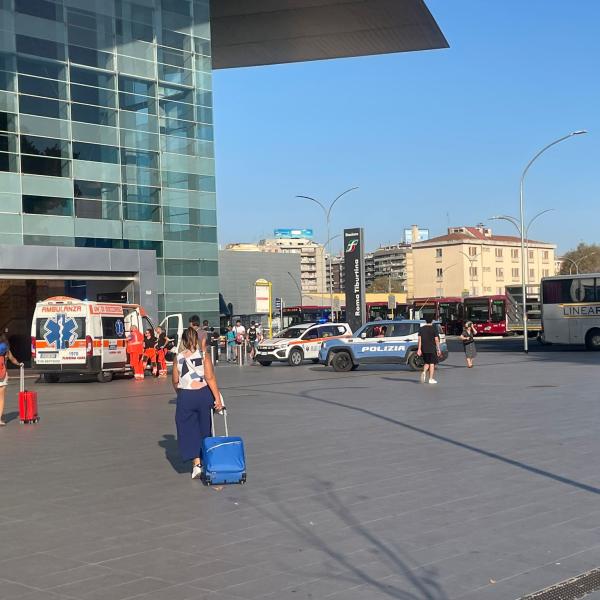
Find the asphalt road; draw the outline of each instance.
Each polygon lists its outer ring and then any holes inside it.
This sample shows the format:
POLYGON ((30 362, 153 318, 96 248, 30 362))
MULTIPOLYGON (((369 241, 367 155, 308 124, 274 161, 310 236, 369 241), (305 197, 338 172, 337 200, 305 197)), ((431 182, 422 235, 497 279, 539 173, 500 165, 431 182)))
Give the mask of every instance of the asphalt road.
POLYGON ((219 366, 218 375, 229 410, 231 432, 243 435, 247 446, 248 484, 215 489, 189 479, 188 467, 179 461, 174 430, 174 395, 167 382, 158 380, 37 384, 42 421, 35 427, 17 423, 15 379, 9 386, 6 414, 10 423, 0 431, 0 599, 186 600, 297 599, 511 600, 600 566, 600 408, 598 400, 599 354, 533 344, 528 356, 519 352, 520 340, 480 341, 476 368, 467 371, 459 346, 440 370, 437 386, 419 384, 418 375, 399 367, 376 366, 343 375, 311 364, 300 367, 219 366))

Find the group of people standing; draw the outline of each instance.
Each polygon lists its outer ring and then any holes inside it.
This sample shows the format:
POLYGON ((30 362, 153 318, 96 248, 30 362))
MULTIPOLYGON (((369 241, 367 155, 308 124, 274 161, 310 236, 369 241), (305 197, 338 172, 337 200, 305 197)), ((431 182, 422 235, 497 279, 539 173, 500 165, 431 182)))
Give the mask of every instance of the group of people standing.
POLYGON ((153 375, 157 377, 167 377, 167 373, 166 354, 172 341, 167 338, 166 334, 160 326, 153 330, 149 327, 142 335, 137 326, 132 325, 127 343, 127 351, 134 374, 135 380, 143 380, 146 367, 150 364, 153 375))
POLYGON ((237 362, 240 358, 240 353, 246 350, 250 355, 254 363, 256 360, 258 345, 263 339, 262 325, 253 320, 248 328, 244 327, 239 319, 234 326, 229 325, 227 329, 227 337, 226 342, 227 346, 227 362, 237 362))

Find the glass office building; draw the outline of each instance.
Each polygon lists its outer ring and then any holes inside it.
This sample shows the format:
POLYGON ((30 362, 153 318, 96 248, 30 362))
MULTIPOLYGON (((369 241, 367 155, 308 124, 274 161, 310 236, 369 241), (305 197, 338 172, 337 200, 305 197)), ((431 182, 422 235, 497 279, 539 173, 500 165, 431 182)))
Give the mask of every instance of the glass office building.
POLYGON ((156 251, 158 279, 158 317, 177 312, 194 313, 218 323, 218 276, 211 81, 210 0, 0 0, 0 243, 21 246, 25 255, 31 246, 148 249, 156 251))

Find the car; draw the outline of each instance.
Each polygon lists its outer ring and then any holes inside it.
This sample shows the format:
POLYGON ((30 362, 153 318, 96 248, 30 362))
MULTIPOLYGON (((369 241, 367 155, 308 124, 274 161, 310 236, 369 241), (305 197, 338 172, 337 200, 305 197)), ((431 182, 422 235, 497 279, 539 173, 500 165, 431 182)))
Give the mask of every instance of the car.
MULTIPOLYGON (((319 363, 333 367, 334 371, 345 372, 358 369, 359 365, 370 364, 406 364, 413 370, 420 370, 423 366, 423 359, 417 355, 419 330, 426 322, 422 320, 388 320, 370 322, 357 330, 351 338, 346 338, 323 341, 319 353, 319 363)), ((436 322, 440 337, 442 356, 440 360, 445 360, 448 355, 446 339, 440 324, 436 322)))
POLYGON ((319 352, 322 341, 352 336, 351 327, 346 323, 304 323, 295 325, 283 330, 272 338, 262 340, 258 345, 256 359, 261 366, 269 366, 274 362, 286 362, 292 366, 300 366, 304 360, 311 360, 315 363, 319 363, 319 352))

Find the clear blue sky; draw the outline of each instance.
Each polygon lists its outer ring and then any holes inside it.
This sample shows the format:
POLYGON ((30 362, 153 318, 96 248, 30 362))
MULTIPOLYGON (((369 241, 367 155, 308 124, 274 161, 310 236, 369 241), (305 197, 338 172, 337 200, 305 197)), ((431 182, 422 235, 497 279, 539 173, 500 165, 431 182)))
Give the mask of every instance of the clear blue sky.
MULTIPOLYGON (((544 208, 557 209, 533 225, 530 238, 556 242, 562 252, 582 241, 600 243, 600 0, 526 0, 425 0, 449 42, 450 49, 215 72, 214 76, 219 242, 253 241, 271 234, 274 227, 313 227, 320 242, 325 238, 322 215, 313 203, 293 200, 296 194, 312 195, 327 202, 348 187, 361 186, 333 209, 333 231, 359 225, 364 226, 368 249, 400 240, 404 227, 416 223, 440 235, 449 225, 474 224, 498 213, 518 214, 518 184, 521 170, 538 148, 575 129, 588 129, 590 134, 571 139, 548 151, 530 171, 526 185, 526 209, 530 217, 544 208)), ((492 224, 497 233, 514 233, 509 224, 492 224)))

